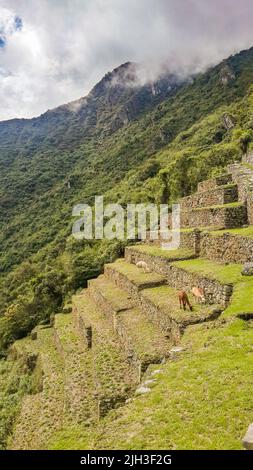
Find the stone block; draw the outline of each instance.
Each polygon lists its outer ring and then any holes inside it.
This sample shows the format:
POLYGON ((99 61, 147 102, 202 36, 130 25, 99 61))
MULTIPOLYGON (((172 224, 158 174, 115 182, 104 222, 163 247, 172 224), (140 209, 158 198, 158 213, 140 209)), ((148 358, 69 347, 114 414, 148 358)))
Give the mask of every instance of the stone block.
POLYGON ((245 263, 243 268, 242 271, 242 275, 247 276, 253 276, 253 262, 249 263, 245 263))
POLYGON ((248 450, 253 450, 253 423, 251 424, 250 424, 246 433, 242 441, 242 443, 245 449, 248 450))

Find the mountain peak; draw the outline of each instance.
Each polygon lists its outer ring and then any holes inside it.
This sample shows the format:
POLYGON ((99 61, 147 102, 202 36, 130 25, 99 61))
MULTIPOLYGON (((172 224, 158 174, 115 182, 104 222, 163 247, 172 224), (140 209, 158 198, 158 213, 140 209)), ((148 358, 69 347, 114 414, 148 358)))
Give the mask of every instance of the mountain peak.
POLYGON ((111 88, 119 87, 120 88, 130 88, 135 87, 140 85, 138 78, 138 71, 140 70, 140 66, 136 63, 132 62, 126 62, 117 67, 110 72, 106 73, 104 77, 97 83, 91 91, 90 95, 94 96, 98 94, 103 93, 106 89, 111 88))

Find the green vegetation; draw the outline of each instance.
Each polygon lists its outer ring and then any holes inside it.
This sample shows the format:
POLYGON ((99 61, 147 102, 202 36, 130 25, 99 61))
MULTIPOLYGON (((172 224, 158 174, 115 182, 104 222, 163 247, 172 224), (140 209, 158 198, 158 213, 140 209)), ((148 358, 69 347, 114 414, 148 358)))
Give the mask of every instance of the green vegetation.
POLYGON ((185 310, 187 311, 182 311, 180 308, 177 292, 175 289, 173 289, 166 285, 162 286, 158 286, 151 289, 146 289, 142 292, 142 296, 150 301, 157 307, 162 311, 169 312, 169 316, 179 323, 185 324, 186 323, 192 324, 197 323, 204 318, 208 319, 208 318, 212 313, 214 309, 219 308, 219 305, 211 305, 199 304, 195 302, 194 296, 190 293, 188 293, 188 297, 192 305, 194 306, 193 311, 185 310))
POLYGON ((226 316, 235 315, 250 314, 253 318, 253 304, 252 300, 253 296, 253 279, 249 277, 249 280, 245 280, 239 283, 235 286, 233 294, 230 305, 226 310, 226 316))
POLYGON ((223 284, 233 284, 234 288, 232 298, 230 304, 225 312, 225 316, 233 316, 241 314, 253 314, 253 305, 252 301, 253 295, 253 276, 246 277, 241 274, 242 269, 242 265, 236 264, 223 265, 213 261, 202 259, 194 259, 194 260, 174 262, 172 264, 186 270, 206 277, 210 279, 216 280, 223 284))
MULTIPOLYGON (((108 76, 95 87, 85 106, 75 113, 66 105, 31 120, 16 120, 0 124, 0 357, 6 357, 9 346, 17 339, 16 348, 29 348, 29 340, 23 339, 37 324, 47 324, 51 314, 59 314, 75 292, 101 273, 105 263, 112 262, 123 254, 125 242, 102 240, 76 241, 71 236, 73 205, 80 203, 94 204, 94 195, 103 194, 105 203, 165 203, 171 204, 194 191, 200 181, 223 174, 227 164, 239 161, 243 152, 252 146, 253 72, 253 48, 232 57, 189 82, 175 84, 171 93, 164 92, 152 101, 146 89, 128 89, 124 91, 108 86, 108 76), (225 86, 220 75, 224 67, 232 70, 235 76, 225 86), (228 114, 235 126, 228 130, 223 119, 228 114)), ((43 393, 28 396, 24 413, 16 424, 21 431, 37 418, 38 409, 46 409, 36 424, 39 428, 38 436, 23 432, 24 440, 18 445, 47 445, 52 438, 52 448, 73 446, 89 448, 198 448, 238 448, 241 434, 250 421, 252 374, 252 326, 234 318, 238 313, 251 311, 252 278, 246 281, 241 275, 241 266, 235 264, 227 266, 205 260, 180 260, 176 265, 223 283, 235 283, 233 302, 224 315, 225 324, 217 322, 215 327, 190 327, 183 340, 187 350, 180 360, 162 367, 164 371, 150 395, 136 399, 119 411, 112 413, 92 432, 64 421, 62 408, 65 379, 62 372, 64 362, 56 351, 51 329, 39 327, 40 337, 38 342, 46 378, 43 393), (50 419, 55 427, 47 426, 50 419), (59 439, 53 438, 60 430, 59 439)), ((5 447, 24 392, 33 391, 29 372, 15 369, 19 366, 5 361, 0 363, 0 446, 5 447)), ((120 385, 116 375, 122 357, 113 342, 108 357, 103 351, 109 340, 103 329, 97 327, 101 341, 97 353, 101 384, 107 391, 106 373, 115 374, 115 390, 120 385)), ((59 315, 59 337, 63 350, 71 352, 70 366, 83 359, 71 349, 80 343, 67 318, 59 315)), ((139 287, 162 283, 162 277, 152 273, 146 274, 119 261, 113 266, 139 287)), ((140 339, 137 328, 143 329, 143 338, 151 338, 151 329, 139 322, 137 308, 128 326, 137 344, 140 339)), ((87 310, 97 324, 103 325, 101 316, 87 310)), ((159 248, 143 248, 155 256, 161 255, 159 248)), ((73 368, 72 382, 78 384, 78 370, 73 368)), ((252 236, 252 228, 239 230, 246 236, 252 236)), ((180 251, 180 258, 189 257, 189 251, 180 251)), ((38 370, 33 379, 39 384, 40 375, 38 370)), ((171 260, 174 253, 163 252, 171 260)), ((238 207, 235 202, 225 207, 238 207)), ((74 414, 78 416, 78 402, 74 414)))
POLYGON ((211 235, 214 236, 221 236, 226 233, 228 233, 232 235, 240 235, 238 236, 253 238, 253 226, 249 226, 247 227, 232 229, 228 229, 216 231, 211 231, 211 235))
POLYGON ((150 96, 147 90, 128 89, 123 93, 109 86, 110 75, 97 85, 88 99, 87 107, 74 114, 68 105, 57 108, 36 119, 12 121, 0 124, 0 224, 0 354, 4 354, 10 343, 26 334, 38 323, 46 321, 52 312, 59 312, 75 290, 85 285, 87 279, 95 277, 101 272, 104 263, 112 261, 122 254, 124 243, 113 241, 76 241, 71 238, 72 212, 73 205, 82 202, 93 204, 95 194, 104 194, 106 202, 118 202, 124 204, 131 202, 173 202, 195 190, 199 181, 221 174, 228 163, 240 160, 242 142, 249 142, 252 122, 253 90, 253 48, 230 58, 216 67, 197 77, 190 83, 173 84, 172 93, 166 94, 168 89, 163 82, 162 94, 150 101, 150 96), (235 77, 225 86, 221 80, 221 74, 224 67, 233 70, 235 77), (223 120, 225 115, 233 116, 234 128, 227 130, 223 120), (117 96, 113 109, 110 104, 115 92, 117 96), (127 125, 123 117, 127 109, 129 113, 127 125))
POLYGON ((124 259, 123 260, 119 259, 114 263, 110 264, 110 270, 112 271, 114 270, 124 275, 134 284, 141 288, 150 284, 153 285, 158 285, 164 282, 164 277, 160 275, 153 272, 149 272, 145 273, 142 269, 137 268, 136 266, 132 264, 126 263, 124 259))
POLYGON ((103 297, 105 297, 110 304, 113 311, 119 311, 130 308, 133 304, 129 297, 129 294, 123 290, 119 288, 112 282, 107 279, 104 276, 100 277, 90 283, 91 289, 94 285, 96 290, 97 288, 101 292, 103 297), (91 283, 95 281, 95 285, 91 283))
MULTIPOLYGON (((77 309, 78 313, 85 322, 92 325, 94 341, 91 353, 92 357, 93 370, 96 396, 103 398, 107 398, 111 399, 120 397, 121 399, 127 396, 127 392, 132 388, 134 381, 133 373, 126 360, 123 352, 112 326, 112 322, 108 321, 104 316, 89 298, 87 294, 80 296, 75 296, 74 303, 77 309)), ((94 390, 90 389, 90 395, 93 396, 94 390)), ((84 356, 88 355, 86 350, 84 356)))
POLYGON ((29 372, 24 366, 21 361, 7 361, 1 360, 0 363, 0 450, 3 450, 6 446, 7 442, 7 438, 11 431, 14 422, 20 409, 22 397, 27 393, 32 393, 33 387, 33 381, 29 372))

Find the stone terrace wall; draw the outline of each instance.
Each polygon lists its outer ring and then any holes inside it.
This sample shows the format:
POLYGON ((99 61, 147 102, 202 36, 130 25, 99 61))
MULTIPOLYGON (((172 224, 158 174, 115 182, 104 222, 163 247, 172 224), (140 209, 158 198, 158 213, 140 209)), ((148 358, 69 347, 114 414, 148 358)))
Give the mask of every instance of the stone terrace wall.
POLYGON ((234 163, 236 164, 230 164, 228 168, 232 175, 233 179, 233 180, 238 186, 238 195, 239 201, 244 202, 247 200, 247 196, 249 191, 253 190, 253 171, 245 166, 242 165, 238 163, 234 163))
POLYGON ((194 249, 196 254, 198 256, 212 260, 223 262, 232 262, 240 264, 248 262, 253 262, 253 238, 239 236, 228 233, 213 235, 208 232, 202 232, 197 230, 190 232, 183 232, 181 235, 181 248, 187 248, 194 249))
POLYGON ((248 193, 247 200, 247 205, 248 221, 249 225, 253 225, 253 193, 252 191, 248 193))
MULTIPOLYGON (((210 226, 224 228, 230 228, 241 227, 247 223, 247 209, 245 205, 240 205, 242 206, 228 207, 209 208, 203 209, 197 209, 189 211, 188 218, 188 227, 206 227, 210 226)), ((181 226, 183 228, 186 226, 182 223, 181 226)))
POLYGON ((200 243, 201 231, 197 229, 195 229, 191 231, 182 231, 180 235, 180 248, 184 248, 191 249, 193 250, 196 256, 199 256, 200 250, 200 243))
POLYGON ((226 233, 222 235, 217 236, 213 236, 208 233, 202 233, 200 239, 200 256, 205 257, 209 259, 214 260, 225 262, 239 263, 253 262, 253 239, 245 237, 233 235, 226 233))
POLYGON ((171 287, 178 289, 182 289, 182 285, 185 290, 191 290, 193 286, 203 287, 206 299, 208 303, 213 304, 219 304, 225 308, 228 304, 233 291, 233 286, 229 284, 223 285, 217 281, 206 278, 201 275, 187 271, 179 267, 170 264, 169 269, 168 282, 171 287))
POLYGON ((215 178, 203 181, 198 184, 198 192, 205 191, 209 191, 216 188, 218 186, 223 186, 232 183, 232 175, 230 174, 226 174, 215 178))
MULTIPOLYGON (((200 230, 196 228, 197 229, 182 231, 180 233, 180 246, 187 248, 192 249, 196 255, 197 256, 198 256, 199 250, 199 237, 201 232, 200 230)), ((159 238, 156 240, 151 240, 148 233, 147 240, 146 238, 145 243, 150 245, 159 247, 160 249, 162 242, 166 243, 172 241, 171 235, 169 239, 165 239, 162 235, 162 233, 159 233, 159 238)))
POLYGON ((153 256, 147 253, 142 252, 138 250, 134 250, 134 249, 130 247, 126 247, 125 250, 125 258, 128 263, 132 263, 135 264, 140 261, 144 261, 147 263, 148 267, 150 270, 162 275, 166 278, 169 274, 169 266, 170 260, 163 257, 153 256))
POLYGON ((222 285, 217 281, 211 280, 202 276, 182 269, 171 264, 171 260, 165 258, 154 256, 135 250, 130 247, 126 247, 125 254, 126 261, 135 264, 141 260, 146 262, 150 270, 163 275, 167 280, 168 285, 177 289, 182 289, 182 285, 185 290, 191 290, 193 286, 202 287, 205 291, 207 301, 211 304, 219 304, 226 307, 232 293, 232 285, 222 285))
POLYGON ((238 193, 239 201, 246 202, 247 206, 248 214, 248 222, 251 226, 253 223, 253 169, 246 165, 253 165, 253 155, 245 155, 242 160, 242 164, 236 163, 229 166, 228 168, 232 175, 234 181, 238 186, 238 193))
POLYGON ((207 206, 207 207, 215 205, 221 205, 234 202, 238 200, 238 191, 237 186, 236 184, 230 185, 226 187, 220 187, 210 190, 198 192, 190 196, 180 199, 181 210, 184 211, 188 209, 192 209, 198 207, 203 207, 207 206))

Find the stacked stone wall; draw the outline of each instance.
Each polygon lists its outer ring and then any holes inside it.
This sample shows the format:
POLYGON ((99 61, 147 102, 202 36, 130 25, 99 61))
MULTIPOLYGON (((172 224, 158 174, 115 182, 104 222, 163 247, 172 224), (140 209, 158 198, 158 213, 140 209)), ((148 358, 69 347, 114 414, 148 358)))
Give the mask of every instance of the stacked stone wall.
POLYGON ((234 185, 230 185, 226 187, 219 187, 214 189, 198 192, 190 196, 180 199, 181 211, 190 210, 199 207, 207 207, 217 205, 229 204, 238 200, 238 191, 237 186, 235 183, 234 185))
MULTIPOLYGON (((227 305, 232 294, 232 284, 223 285, 217 281, 206 278, 200 274, 195 274, 173 265, 169 259, 150 255, 130 248, 126 248, 125 253, 126 261, 135 264, 141 260, 146 262, 148 267, 150 270, 162 275, 167 279, 167 284, 171 287, 179 289, 191 290, 193 286, 201 287, 204 289, 207 302, 211 304, 219 304, 224 307, 227 305)), ((138 296, 135 291, 135 297, 138 301, 138 296)))
POLYGON ((227 233, 218 236, 214 236, 210 234, 206 233, 202 233, 200 239, 200 256, 213 260, 219 261, 227 263, 237 263, 239 264, 253 261, 253 239, 246 237, 238 236, 227 233))
POLYGON ((233 263, 242 264, 248 262, 253 262, 253 238, 245 237, 238 235, 231 234, 227 232, 220 234, 212 234, 206 231, 193 231, 189 232, 181 233, 181 242, 180 247, 183 248, 195 249, 195 253, 200 257, 225 263, 233 263))
POLYGON ((217 281, 206 278, 200 274, 192 273, 174 265, 169 265, 169 271, 168 282, 171 287, 178 289, 182 289, 182 285, 185 290, 191 290, 193 286, 197 286, 204 289, 206 301, 210 304, 218 304, 222 306, 222 307, 226 307, 228 304, 233 291, 233 287, 232 284, 222 284, 217 281))
MULTIPOLYGON (((247 224, 247 208, 244 204, 233 207, 217 207, 201 209, 196 209, 188 212, 188 227, 211 227, 228 228, 233 228, 240 227, 247 224)), ((186 226, 182 223, 181 227, 183 228, 186 226)))
POLYGON ((231 174, 226 174, 215 178, 203 181, 198 184, 198 192, 205 191, 209 191, 214 189, 218 187, 216 186, 223 186, 232 183, 232 178, 231 174))

